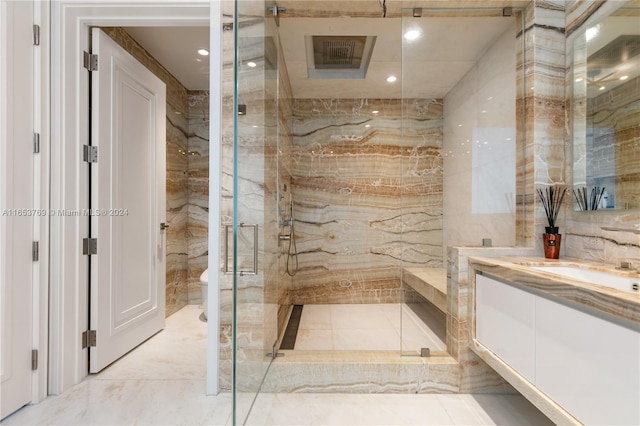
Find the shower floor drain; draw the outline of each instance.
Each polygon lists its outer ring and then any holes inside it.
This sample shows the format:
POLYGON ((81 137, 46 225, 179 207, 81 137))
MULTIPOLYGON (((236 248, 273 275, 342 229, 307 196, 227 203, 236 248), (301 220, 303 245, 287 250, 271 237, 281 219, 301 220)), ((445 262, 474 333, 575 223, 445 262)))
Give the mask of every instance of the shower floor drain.
POLYGON ((303 305, 294 305, 291 315, 280 346, 280 350, 292 350, 294 349, 299 326, 303 307, 303 305))

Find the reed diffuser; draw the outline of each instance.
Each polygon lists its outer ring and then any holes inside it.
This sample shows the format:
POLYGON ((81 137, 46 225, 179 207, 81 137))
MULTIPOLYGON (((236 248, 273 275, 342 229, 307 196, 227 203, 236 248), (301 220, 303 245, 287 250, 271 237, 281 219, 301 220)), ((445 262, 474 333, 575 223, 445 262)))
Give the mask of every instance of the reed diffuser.
POLYGON ((543 241, 545 254, 545 258, 554 259, 558 259, 560 251, 561 234, 558 233, 559 229, 556 225, 556 221, 565 196, 567 191, 566 187, 560 186, 551 186, 545 190, 539 189, 537 191, 543 205, 549 226, 545 227, 545 232, 543 235, 543 241))

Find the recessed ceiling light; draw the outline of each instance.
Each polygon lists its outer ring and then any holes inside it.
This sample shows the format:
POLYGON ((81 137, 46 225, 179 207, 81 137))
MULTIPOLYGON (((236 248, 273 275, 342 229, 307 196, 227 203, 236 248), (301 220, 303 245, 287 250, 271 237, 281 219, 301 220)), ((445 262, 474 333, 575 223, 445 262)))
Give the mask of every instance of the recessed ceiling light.
POLYGON ((629 78, 628 75, 624 75, 620 77, 620 80, 625 80, 629 78))
POLYGON ((411 41, 418 39, 420 36, 420 31, 416 29, 412 29, 405 32, 404 37, 406 40, 411 41))
POLYGON ((599 24, 587 29, 585 34, 586 38, 587 43, 588 42, 594 38, 599 34, 600 30, 600 26, 599 24))
POLYGON ((386 81, 390 83, 392 83, 396 81, 397 81, 397 77, 393 75, 392 75, 388 77, 387 77, 386 81))
POLYGON ((602 86, 598 89, 601 91, 605 90, 605 86, 602 86))
POLYGON ((249 62, 247 62, 247 66, 253 68, 257 66, 257 64, 255 62, 251 61, 249 62))
POLYGON ((380 112, 378 110, 374 110, 373 109, 372 114, 377 114, 380 112))
POLYGON ((363 127, 368 128, 372 127, 371 126, 370 124, 367 124, 363 127))
POLYGON ((202 49, 198 49, 197 53, 201 55, 202 56, 207 56, 209 55, 209 51, 207 49, 201 48, 202 49))

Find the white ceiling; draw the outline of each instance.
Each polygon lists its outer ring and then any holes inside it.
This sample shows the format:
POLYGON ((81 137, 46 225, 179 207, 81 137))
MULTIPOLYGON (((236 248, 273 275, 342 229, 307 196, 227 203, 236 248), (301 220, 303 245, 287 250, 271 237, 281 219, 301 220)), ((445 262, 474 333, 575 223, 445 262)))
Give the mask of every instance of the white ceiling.
POLYGON ((209 49, 209 27, 127 27, 126 31, 175 77, 189 90, 209 90, 209 57, 198 55, 197 50, 201 48, 209 49))
MULTIPOLYGON (((413 97, 442 98, 469 70, 500 34, 513 26, 513 18, 487 17, 481 19, 464 17, 431 18, 387 18, 284 18, 280 19, 279 35, 294 97, 299 98, 399 98, 403 95, 413 97), (370 65, 365 79, 311 79, 307 77, 305 42, 306 35, 356 35, 377 36, 370 65), (417 29, 421 34, 420 38, 412 42, 403 41, 402 33, 409 29, 417 29), (388 75, 394 75, 399 79, 394 83, 386 83, 388 75), (401 65, 404 56, 404 70, 401 65)), ((208 89, 208 60, 196 54, 197 48, 209 46, 208 28, 185 28, 133 27, 126 30, 186 87, 191 90, 208 89)))
POLYGON ((430 97, 442 98, 469 70, 495 40, 508 28, 513 27, 513 18, 471 18, 459 17, 437 18, 344 18, 289 18, 280 20, 279 34, 294 97, 299 98, 340 97, 399 98, 403 95, 413 97, 430 97), (308 79, 305 45, 305 35, 358 35, 377 36, 368 72, 365 79, 308 79), (409 29, 418 30, 422 36, 413 42, 404 41, 402 34, 409 29), (399 79, 394 83, 387 83, 386 79, 392 74, 399 79))

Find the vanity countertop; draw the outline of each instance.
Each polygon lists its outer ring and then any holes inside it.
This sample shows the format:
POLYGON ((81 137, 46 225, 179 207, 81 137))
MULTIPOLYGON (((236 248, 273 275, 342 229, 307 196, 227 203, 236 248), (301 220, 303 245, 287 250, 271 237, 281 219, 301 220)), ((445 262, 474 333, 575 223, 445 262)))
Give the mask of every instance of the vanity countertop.
POLYGON ((546 294, 560 298, 640 324, 640 292, 636 292, 621 290, 566 277, 560 277, 555 274, 531 268, 533 266, 569 266, 583 268, 631 277, 637 277, 640 284, 640 275, 635 271, 623 271, 600 264, 579 259, 565 258, 557 260, 552 260, 540 257, 473 257, 469 258, 470 268, 479 271, 522 285, 546 294))

